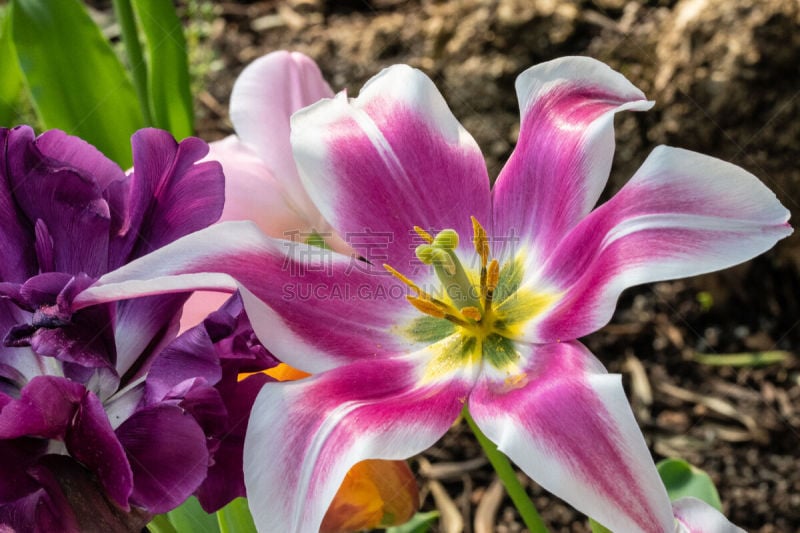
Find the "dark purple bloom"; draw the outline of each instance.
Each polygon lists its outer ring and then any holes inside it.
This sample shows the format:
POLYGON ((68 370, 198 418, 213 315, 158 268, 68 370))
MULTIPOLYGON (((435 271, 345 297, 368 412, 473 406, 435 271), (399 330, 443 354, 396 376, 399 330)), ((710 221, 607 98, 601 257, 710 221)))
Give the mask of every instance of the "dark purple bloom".
POLYGON ((209 151, 205 142, 193 137, 178 143, 166 132, 152 129, 141 130, 132 137, 134 171, 127 174, 88 143, 54 129, 37 137, 29 127, 0 130, 0 245, 5 252, 0 265, 0 422, 0 526, 47 531, 57 522, 59 530, 80 529, 86 513, 107 513, 102 520, 136 530, 152 515, 172 509, 196 491, 206 509, 216 509, 244 492, 241 476, 241 442, 254 392, 267 376, 237 382, 238 367, 258 370, 274 365, 274 359, 256 342, 236 298, 196 328, 176 339, 181 309, 188 294, 163 295, 103 304, 73 312, 72 298, 101 275, 218 220, 224 201, 224 180, 218 162, 198 162, 209 151), (217 450, 228 450, 233 458, 214 458, 217 450), (224 397, 233 390, 246 392, 236 400, 224 397), (230 475, 220 469, 238 467, 230 475))

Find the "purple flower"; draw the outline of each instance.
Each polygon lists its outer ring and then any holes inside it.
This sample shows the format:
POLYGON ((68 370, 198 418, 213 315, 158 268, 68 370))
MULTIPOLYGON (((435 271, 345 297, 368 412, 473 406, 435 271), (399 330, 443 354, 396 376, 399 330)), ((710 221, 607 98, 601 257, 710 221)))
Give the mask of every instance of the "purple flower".
POLYGON ((6 256, 0 264, 0 331, 5 337, 0 350, 0 524, 49 530, 48 524, 60 523, 59 529, 72 530, 100 517, 86 515, 113 507, 119 520, 146 520, 148 515, 171 510, 196 491, 205 505, 213 509, 244 492, 240 473, 224 480, 218 471, 228 458, 215 462, 214 451, 238 445, 225 439, 247 420, 250 394, 234 402, 224 397, 238 366, 264 367, 274 364, 262 346, 253 342, 239 304, 234 300, 200 326, 175 341, 184 293, 108 303, 75 311, 71 298, 101 275, 216 221, 222 209, 225 188, 219 163, 197 163, 209 151, 205 142, 193 137, 178 143, 166 132, 150 129, 138 131, 132 139, 135 170, 128 175, 86 142, 53 129, 36 138, 29 127, 0 131, 0 238, 6 256))
POLYGON ((686 150, 658 146, 619 194, 595 209, 610 172, 614 146, 613 115, 622 110, 647 110, 653 104, 623 76, 595 60, 573 57, 540 64, 521 74, 516 83, 522 112, 519 143, 492 190, 477 144, 454 118, 430 79, 405 65, 388 68, 366 84, 356 100, 341 94, 299 111, 292 118, 292 148, 302 182, 320 213, 358 254, 351 257, 265 236, 248 223, 223 223, 185 238, 104 277, 76 298, 83 306, 121 297, 153 295, 198 288, 239 289, 254 328, 265 346, 289 365, 314 375, 306 380, 264 385, 253 408, 245 446, 245 469, 249 502, 257 525, 265 531, 315 531, 346 472, 357 462, 368 458, 401 459, 417 454, 441 438, 465 407, 480 429, 538 483, 614 531, 739 531, 718 513, 693 500, 671 503, 626 400, 619 375, 611 375, 577 339, 607 324, 623 289, 637 284, 700 274, 736 264, 763 252, 791 233, 787 211, 763 184, 739 167, 686 150))

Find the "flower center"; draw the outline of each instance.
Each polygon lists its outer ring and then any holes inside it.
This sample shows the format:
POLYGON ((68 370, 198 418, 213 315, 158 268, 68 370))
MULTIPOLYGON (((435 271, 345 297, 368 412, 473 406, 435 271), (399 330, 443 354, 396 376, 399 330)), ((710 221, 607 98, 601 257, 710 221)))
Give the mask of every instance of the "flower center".
POLYGON ((438 233, 435 237, 420 227, 413 228, 426 243, 417 247, 416 252, 417 257, 422 263, 432 266, 444 290, 440 299, 432 295, 388 265, 383 266, 412 289, 415 294, 407 296, 409 303, 426 315, 447 320, 479 338, 484 338, 493 333, 502 334, 502 323, 493 311, 492 305, 494 293, 498 285, 500 268, 497 259, 489 260, 489 244, 486 231, 473 216, 473 243, 481 261, 479 279, 477 286, 455 253, 459 243, 459 236, 453 229, 446 229, 438 233), (499 327, 501 331, 495 331, 499 327))
POLYGON ((414 307, 425 315, 414 321, 408 331, 413 340, 434 343, 449 337, 449 342, 442 343, 441 353, 432 363, 431 373, 436 374, 470 363, 485 361, 497 368, 505 370, 514 366, 519 357, 513 341, 519 336, 521 326, 554 300, 552 295, 534 293, 521 287, 523 268, 519 257, 514 257, 501 266, 496 258, 490 258, 490 246, 486 231, 476 219, 472 216, 473 236, 472 243, 480 261, 480 268, 472 271, 466 269, 456 254, 460 237, 453 229, 446 229, 433 236, 422 228, 413 228, 425 242, 416 248, 416 255, 421 262, 432 267, 443 289, 432 294, 390 266, 383 265, 389 272, 408 286, 413 292, 407 299, 414 307))

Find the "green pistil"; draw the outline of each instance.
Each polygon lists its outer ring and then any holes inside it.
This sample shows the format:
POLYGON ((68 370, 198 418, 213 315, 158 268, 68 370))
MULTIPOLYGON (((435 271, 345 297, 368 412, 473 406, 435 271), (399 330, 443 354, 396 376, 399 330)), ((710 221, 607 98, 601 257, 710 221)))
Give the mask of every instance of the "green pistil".
POLYGON ((462 264, 455 253, 459 240, 458 234, 453 229, 446 229, 436 235, 431 243, 418 246, 416 252, 418 259, 425 264, 431 265, 450 299, 459 310, 465 307, 480 307, 480 300, 476 297, 475 290, 462 264))

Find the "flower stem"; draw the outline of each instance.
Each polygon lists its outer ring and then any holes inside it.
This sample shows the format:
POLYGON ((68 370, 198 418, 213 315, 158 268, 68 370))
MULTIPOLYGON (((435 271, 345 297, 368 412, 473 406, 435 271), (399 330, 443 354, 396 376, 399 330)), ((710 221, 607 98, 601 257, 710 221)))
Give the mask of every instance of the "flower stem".
POLYGON ((462 414, 480 444, 498 476, 503 483, 509 496, 513 502, 526 526, 531 533, 548 533, 548 529, 519 480, 514 469, 506 456, 497 449, 496 445, 487 438, 478 427, 465 406, 462 414))
POLYGON ((152 123, 148 93, 146 64, 143 55, 134 14, 130 0, 113 0, 112 4, 121 29, 122 38, 131 70, 134 86, 146 126, 150 126, 152 123))

